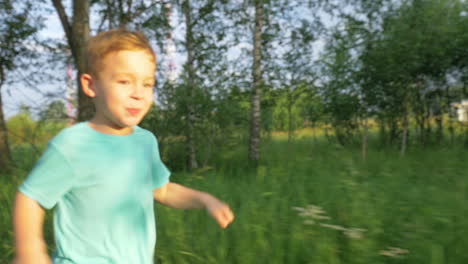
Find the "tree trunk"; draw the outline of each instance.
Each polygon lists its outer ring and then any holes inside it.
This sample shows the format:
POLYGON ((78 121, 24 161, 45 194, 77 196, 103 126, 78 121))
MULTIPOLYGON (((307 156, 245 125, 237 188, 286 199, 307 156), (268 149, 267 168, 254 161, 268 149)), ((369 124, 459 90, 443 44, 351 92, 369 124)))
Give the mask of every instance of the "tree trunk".
POLYGON ((453 145, 455 140, 455 133, 453 123, 453 118, 451 117, 449 117, 448 122, 448 129, 450 136, 450 144, 453 145))
POLYGON ((420 113, 415 114, 415 120, 417 124, 417 132, 419 135, 419 141, 422 147, 425 143, 425 136, 426 130, 424 113, 418 112, 420 113))
POLYGON ((326 123, 325 126, 324 131, 325 129, 325 136, 327 139, 328 143, 331 143, 332 141, 331 137, 329 133, 329 123, 326 123))
MULTIPOLYGON (((437 144, 441 144, 444 138, 443 118, 443 114, 442 99, 443 94, 439 91, 436 96, 437 108, 433 111, 434 119, 436 123, 437 127, 435 142, 437 144)), ((431 122, 431 120, 430 115, 429 117, 429 126, 431 122)), ((431 138, 429 134, 429 138, 432 139, 432 136, 431 138)))
POLYGON ((288 144, 290 145, 292 139, 293 129, 292 111, 292 107, 293 101, 291 93, 293 92, 289 91, 288 92, 288 104, 287 108, 288 114, 288 144))
POLYGON ((188 112, 187 125, 187 144, 189 168, 193 170, 198 168, 198 164, 197 159, 195 141, 195 113, 194 108, 195 96, 195 92, 196 86, 194 82, 196 78, 194 65, 193 46, 192 18, 191 15, 191 5, 190 0, 186 0, 183 6, 183 10, 185 18, 186 26, 186 48, 188 56, 187 61, 188 82, 193 82, 191 83, 187 83, 188 112))
POLYGON ((253 65, 253 83, 251 101, 251 121, 250 125, 251 129, 250 133, 249 156, 250 161, 255 167, 258 166, 260 158, 260 140, 261 118, 261 88, 263 84, 262 72, 262 68, 261 64, 262 60, 262 42, 263 14, 263 0, 255 0, 255 23, 254 34, 253 65))
POLYGON ((379 130, 379 143, 381 147, 386 146, 387 144, 387 134, 386 123, 384 119, 382 118, 380 118, 376 120, 378 120, 379 130))
POLYGON ((12 164, 12 160, 11 155, 8 139, 8 134, 5 120, 3 112, 2 96, 1 92, 1 88, 4 82, 5 78, 2 70, 0 73, 0 173, 3 173, 8 171, 12 164))
POLYGON ((437 144, 441 144, 442 143, 444 138, 443 135, 444 134, 443 131, 444 131, 443 126, 443 118, 442 114, 435 116, 435 120, 437 125, 436 142, 437 144))
POLYGON ((424 127, 425 125, 423 132, 424 132, 422 146, 425 147, 430 144, 431 144, 431 139, 432 129, 431 118, 432 118, 429 107, 427 107, 427 110, 424 110, 423 121, 424 127))
POLYGON ((85 95, 82 89, 79 78, 82 74, 87 72, 86 57, 86 45, 90 35, 89 22, 89 7, 90 9, 89 1, 77 0, 73 0, 73 6, 72 41, 74 44, 74 48, 73 46, 75 60, 78 71, 77 75, 78 89, 78 103, 79 107, 78 112, 78 120, 81 121, 90 119, 94 113, 94 106, 90 98, 85 95))
POLYGON ((316 135, 316 126, 317 126, 315 122, 311 122, 312 134, 312 143, 314 147, 316 143, 317 142, 316 135))
POLYGON ((462 90, 464 99, 466 99, 468 96, 468 91, 466 83, 464 83, 462 87, 462 90))
POLYGON ((405 156, 406 151, 407 147, 408 129, 408 120, 407 113, 406 113, 404 118, 403 125, 403 131, 401 147, 400 155, 403 156, 405 156))
MULTIPOLYGON (((465 123, 464 125, 465 129, 464 144, 465 148, 468 148, 468 123, 465 123)), ((468 99, 468 91, 466 83, 466 79, 465 79, 462 87, 463 99, 468 99)), ((449 101, 448 88, 447 89, 447 101, 449 101)))
POLYGON ((364 122, 363 123, 364 127, 362 143, 362 158, 365 162, 367 156, 368 144, 368 120, 365 116, 364 118, 364 122))
POLYGON ((398 140, 399 136, 399 128, 398 121, 395 117, 391 117, 388 121, 389 131, 389 135, 388 144, 393 145, 398 140))
MULTIPOLYGON (((449 91, 449 87, 447 84, 445 92, 445 97, 447 105, 449 112, 449 121, 448 128, 450 135, 451 144, 453 145, 455 141, 455 129, 453 125, 453 117, 451 117, 450 112, 450 98, 449 91)), ((463 79, 463 94, 466 95, 466 86, 463 79)))
POLYGON ((401 147, 401 153, 400 151, 401 156, 405 156, 408 143, 409 123, 409 98, 408 100, 409 95, 407 91, 404 100, 404 113, 402 138, 401 147))
POLYGON ((87 72, 86 57, 86 44, 89 38, 90 31, 89 26, 89 17, 90 1, 86 0, 73 0, 73 16, 71 26, 61 1, 62 0, 52 0, 55 8, 58 14, 74 59, 75 66, 78 71, 77 73, 78 101, 78 121, 81 121, 90 119, 94 113, 94 106, 90 98, 85 95, 81 88, 80 77, 82 74, 87 72))

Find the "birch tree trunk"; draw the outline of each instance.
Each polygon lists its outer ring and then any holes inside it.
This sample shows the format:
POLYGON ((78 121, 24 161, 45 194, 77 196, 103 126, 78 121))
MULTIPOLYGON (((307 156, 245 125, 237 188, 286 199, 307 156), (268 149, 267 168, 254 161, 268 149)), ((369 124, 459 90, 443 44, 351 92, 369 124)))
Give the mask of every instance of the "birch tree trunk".
POLYGON ((91 99, 84 94, 81 87, 80 78, 81 74, 86 73, 86 44, 89 38, 90 31, 89 24, 89 17, 90 1, 86 0, 73 0, 73 15, 71 24, 63 6, 61 0, 51 0, 58 14, 74 59, 75 66, 78 71, 77 73, 78 101, 78 121, 81 121, 90 119, 94 113, 94 107, 91 99))
POLYGON ((262 64, 261 66, 262 56, 261 52, 262 44, 262 31, 264 18, 263 17, 263 0, 255 0, 255 20, 254 35, 253 64, 253 83, 251 101, 251 121, 250 125, 251 129, 250 133, 249 156, 250 162, 257 167, 260 159, 260 152, 261 106, 261 88, 263 84, 262 73, 262 64))
POLYGON ((188 82, 192 82, 187 84, 188 109, 187 128, 187 144, 189 168, 192 170, 198 168, 198 164, 197 159, 195 141, 195 115, 194 111, 195 91, 196 87, 194 83, 195 79, 196 79, 194 65, 193 42, 193 32, 191 10, 191 5, 190 0, 186 0, 183 6, 183 10, 185 18, 186 26, 186 48, 188 56, 187 61, 187 70, 189 78, 188 82))

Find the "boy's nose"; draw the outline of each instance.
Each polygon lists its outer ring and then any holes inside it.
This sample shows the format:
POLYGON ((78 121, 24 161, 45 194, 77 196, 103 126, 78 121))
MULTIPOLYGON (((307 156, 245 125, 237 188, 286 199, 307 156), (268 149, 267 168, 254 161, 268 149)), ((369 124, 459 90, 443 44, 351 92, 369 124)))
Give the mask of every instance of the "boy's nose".
POLYGON ((133 88, 132 92, 131 97, 137 99, 142 99, 143 97, 143 90, 144 88, 138 85, 135 85, 133 88))

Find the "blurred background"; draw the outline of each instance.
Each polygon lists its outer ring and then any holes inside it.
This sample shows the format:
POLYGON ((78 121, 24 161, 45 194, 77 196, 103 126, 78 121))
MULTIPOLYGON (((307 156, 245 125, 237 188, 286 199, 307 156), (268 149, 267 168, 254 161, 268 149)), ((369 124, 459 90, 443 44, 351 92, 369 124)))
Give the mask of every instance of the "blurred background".
MULTIPOLYGON (((468 2, 464 0, 182 0, 49 0, 0 0, 0 227, 0 263, 7 263, 13 258, 14 248, 11 216, 15 192, 51 139, 63 128, 90 118, 93 112, 92 103, 81 91, 77 76, 86 71, 84 54, 86 41, 98 32, 121 27, 144 32, 158 55, 154 105, 140 125, 158 136, 162 158, 173 173, 171 180, 209 192, 230 203, 237 220, 226 230, 222 230, 202 211, 178 211, 156 205, 158 233, 155 262, 164 263, 468 263, 468 162, 468 2)), ((49 211, 44 231, 50 252, 55 248, 49 211)))

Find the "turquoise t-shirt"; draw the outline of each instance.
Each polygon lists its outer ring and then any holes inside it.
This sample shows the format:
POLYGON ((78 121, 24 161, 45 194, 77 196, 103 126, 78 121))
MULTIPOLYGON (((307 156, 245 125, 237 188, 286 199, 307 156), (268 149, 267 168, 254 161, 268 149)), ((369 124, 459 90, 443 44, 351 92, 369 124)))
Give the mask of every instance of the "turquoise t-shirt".
POLYGON ((53 258, 53 264, 127 264, 131 263, 152 264, 156 239, 156 232, 153 202, 153 190, 166 184, 169 180, 170 173, 160 158, 157 141, 151 132, 136 126, 129 136, 116 136, 99 133, 90 127, 86 121, 63 130, 50 142, 45 152, 19 189, 24 194, 33 199, 46 209, 55 207, 54 218, 54 229, 56 248, 53 258))

